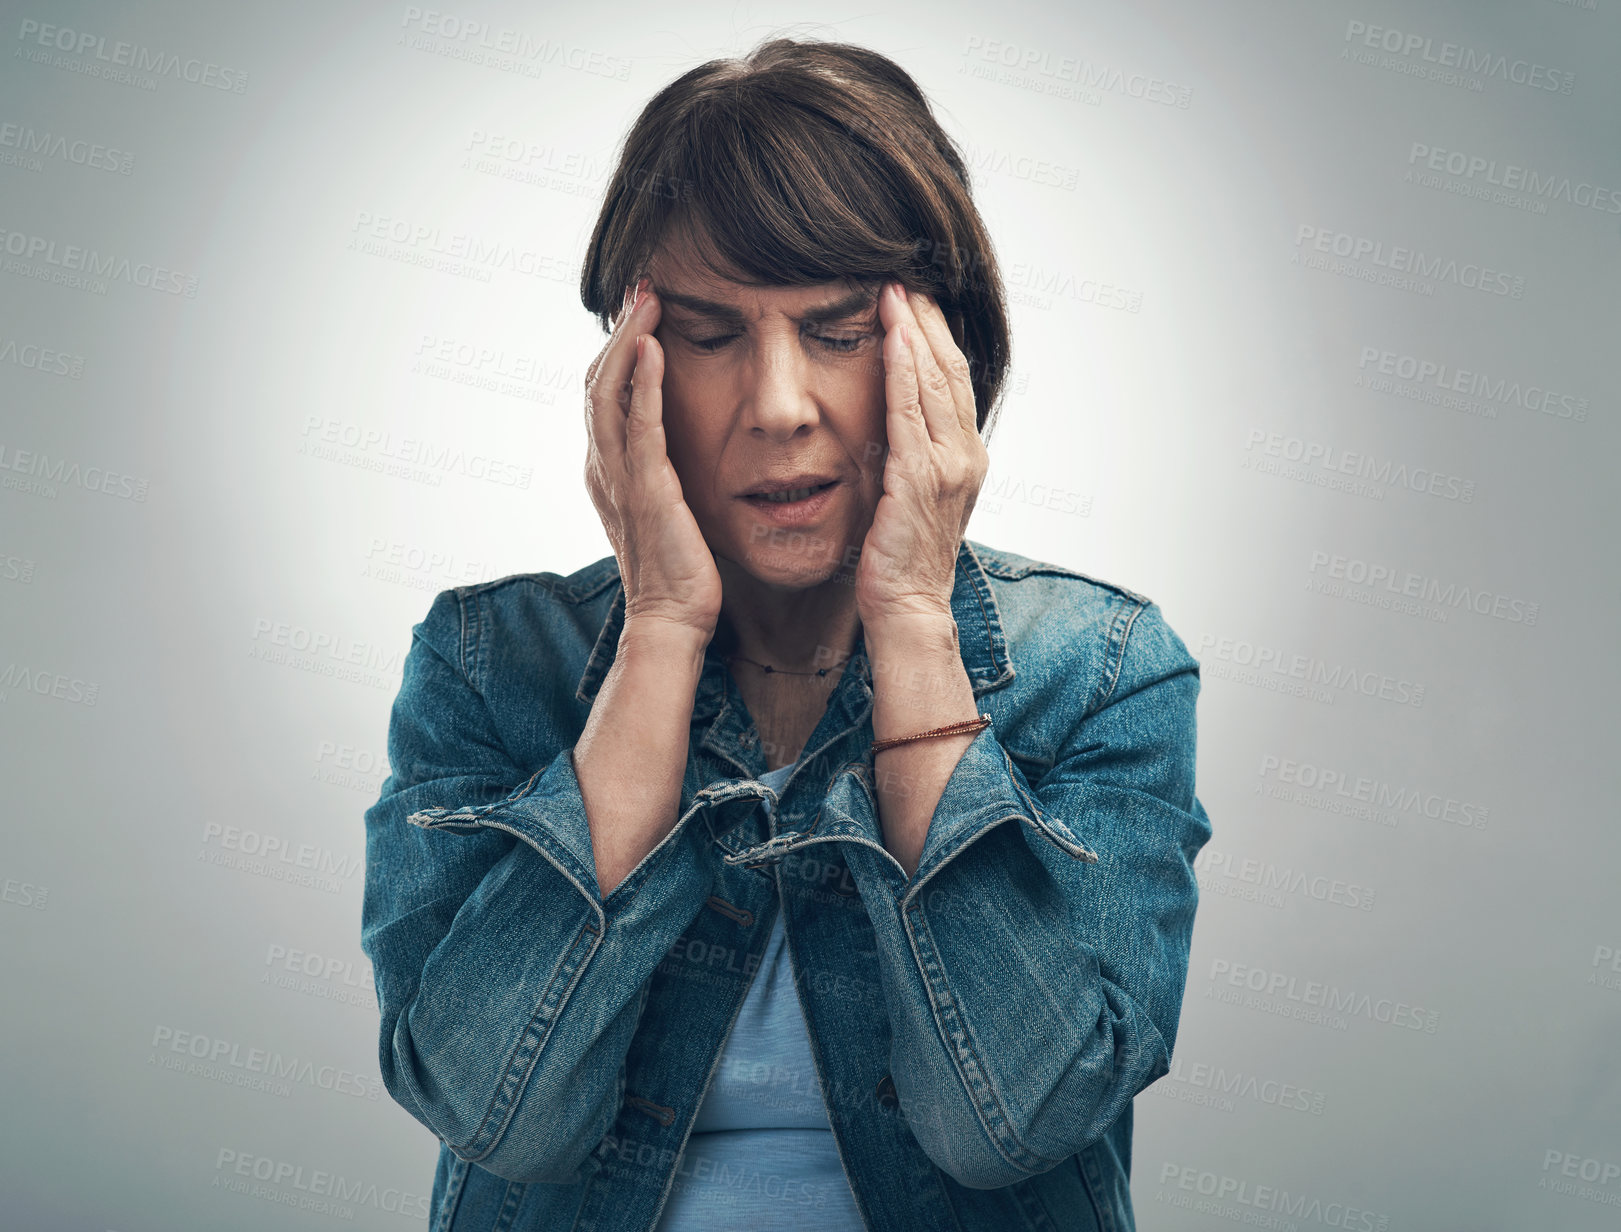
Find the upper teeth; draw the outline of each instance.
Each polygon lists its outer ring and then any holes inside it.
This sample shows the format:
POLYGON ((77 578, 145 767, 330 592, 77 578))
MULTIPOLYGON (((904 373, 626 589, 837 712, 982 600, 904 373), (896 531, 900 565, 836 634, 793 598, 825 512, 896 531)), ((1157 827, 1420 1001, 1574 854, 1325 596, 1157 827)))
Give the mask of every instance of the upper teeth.
POLYGON ((817 489, 811 487, 794 489, 763 494, 767 500, 777 502, 785 502, 806 499, 817 489))

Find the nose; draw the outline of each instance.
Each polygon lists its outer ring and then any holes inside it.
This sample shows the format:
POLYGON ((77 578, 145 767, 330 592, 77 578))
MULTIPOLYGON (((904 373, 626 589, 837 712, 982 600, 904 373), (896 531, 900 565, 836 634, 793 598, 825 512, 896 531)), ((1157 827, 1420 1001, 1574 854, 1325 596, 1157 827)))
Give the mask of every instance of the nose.
POLYGON ((808 434, 819 420, 820 412, 810 387, 808 367, 792 329, 784 331, 774 330, 762 338, 758 346, 750 379, 751 387, 745 392, 742 423, 750 433, 776 443, 786 443, 802 431, 808 434))

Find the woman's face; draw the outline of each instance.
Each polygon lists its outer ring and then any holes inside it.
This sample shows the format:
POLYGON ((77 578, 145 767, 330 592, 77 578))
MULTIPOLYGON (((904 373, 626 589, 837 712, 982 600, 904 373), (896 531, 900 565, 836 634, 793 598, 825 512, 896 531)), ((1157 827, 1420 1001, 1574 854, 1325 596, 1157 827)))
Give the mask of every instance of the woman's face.
POLYGON ((833 282, 814 286, 754 288, 726 280, 664 249, 648 268, 662 310, 654 336, 664 350, 663 411, 667 451, 700 529, 715 555, 767 584, 803 588, 830 580, 843 565, 852 571, 881 495, 886 440, 882 326, 877 307, 878 287, 833 282), (787 483, 831 483, 811 498, 771 503, 753 492, 787 483))

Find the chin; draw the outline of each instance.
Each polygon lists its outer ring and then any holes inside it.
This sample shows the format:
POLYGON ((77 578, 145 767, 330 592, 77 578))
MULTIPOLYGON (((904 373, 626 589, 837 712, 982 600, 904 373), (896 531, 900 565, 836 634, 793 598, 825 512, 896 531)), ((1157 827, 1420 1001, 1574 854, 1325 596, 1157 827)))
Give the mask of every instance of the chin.
POLYGON ((771 535, 752 543, 744 536, 735 562, 758 581, 775 586, 803 589, 823 584, 837 575, 844 552, 842 543, 835 543, 814 531, 788 531, 773 529, 771 535))

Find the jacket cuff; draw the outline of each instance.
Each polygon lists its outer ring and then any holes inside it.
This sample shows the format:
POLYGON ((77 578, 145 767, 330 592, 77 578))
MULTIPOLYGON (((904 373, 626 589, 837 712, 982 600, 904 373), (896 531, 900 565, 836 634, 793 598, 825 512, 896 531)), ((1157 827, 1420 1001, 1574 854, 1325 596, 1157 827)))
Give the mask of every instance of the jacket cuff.
MULTIPOLYGON (((1023 775, 994 734, 994 722, 976 734, 951 773, 932 816, 915 874, 909 882, 893 856, 883 864, 897 898, 910 895, 946 862, 994 826, 1015 817, 1071 857, 1095 863, 1099 858, 1063 821, 1043 810, 1023 775)), ((865 762, 848 764, 834 779, 823 805, 824 832, 871 841, 884 847, 871 755, 865 762)))
POLYGON ((589 901, 600 904, 594 857, 583 798, 572 759, 572 748, 564 748, 543 768, 500 800, 476 806, 426 808, 409 814, 406 821, 424 828, 472 835, 487 827, 505 830, 520 838, 555 863, 589 901))
MULTIPOLYGON (((407 821, 424 828, 462 834, 477 834, 481 828, 496 828, 514 834, 553 862, 592 905, 603 907, 585 806, 570 748, 562 749, 548 765, 500 800, 476 806, 426 808, 407 815, 407 821)), ((708 810, 721 822, 730 821, 735 810, 750 811, 770 788, 746 781, 723 781, 685 797, 686 806, 669 832, 609 894, 608 899, 621 904, 645 883, 669 853, 685 846, 682 833, 699 813, 708 810)))

